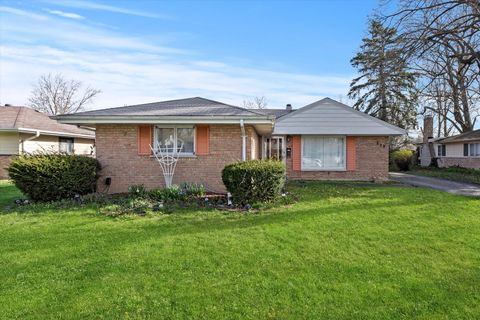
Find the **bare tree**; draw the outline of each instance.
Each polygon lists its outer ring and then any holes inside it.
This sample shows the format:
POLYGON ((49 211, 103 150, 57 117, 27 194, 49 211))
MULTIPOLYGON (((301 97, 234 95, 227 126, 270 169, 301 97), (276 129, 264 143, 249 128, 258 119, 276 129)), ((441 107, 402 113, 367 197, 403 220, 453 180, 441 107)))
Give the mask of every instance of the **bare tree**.
POLYGON ((422 107, 436 114, 441 133, 445 135, 449 134, 451 130, 462 132, 473 130, 478 116, 479 105, 480 69, 480 1, 476 0, 402 0, 399 7, 395 13, 383 16, 385 23, 390 23, 398 29, 400 34, 405 40, 403 48, 407 55, 411 57, 411 67, 417 70, 420 75, 418 83, 421 94, 421 100, 425 102, 422 107))
POLYGON ((244 100, 243 103, 243 107, 249 109, 264 109, 266 108, 268 103, 266 97, 264 96, 257 96, 252 99, 254 100, 244 100))
POLYGON ((480 35, 480 1, 476 0, 402 0, 398 9, 395 13, 384 16, 385 20, 393 22, 404 38, 409 39, 407 46, 409 50, 421 54, 429 51, 432 46, 444 46, 449 42, 453 42, 462 47, 462 51, 453 53, 452 56, 457 58, 464 64, 477 64, 480 68, 480 48, 478 42, 470 40, 477 39, 480 35))
POLYGON ((43 75, 39 78, 38 82, 32 91, 29 100, 29 105, 34 109, 52 115, 75 113, 82 110, 86 104, 91 103, 94 99, 102 91, 88 87, 83 92, 79 92, 83 84, 79 81, 66 79, 60 74, 53 75, 49 74, 47 75, 43 75))
POLYGON ((418 84, 422 93, 423 101, 427 103, 423 106, 426 110, 436 113, 438 120, 438 124, 443 127, 442 134, 447 136, 450 131, 449 127, 453 127, 455 131, 462 132, 472 131, 478 118, 479 104, 479 73, 476 64, 465 64, 459 56, 455 54, 451 54, 453 50, 439 47, 431 49, 428 54, 424 54, 416 64, 417 71, 422 75, 418 84))

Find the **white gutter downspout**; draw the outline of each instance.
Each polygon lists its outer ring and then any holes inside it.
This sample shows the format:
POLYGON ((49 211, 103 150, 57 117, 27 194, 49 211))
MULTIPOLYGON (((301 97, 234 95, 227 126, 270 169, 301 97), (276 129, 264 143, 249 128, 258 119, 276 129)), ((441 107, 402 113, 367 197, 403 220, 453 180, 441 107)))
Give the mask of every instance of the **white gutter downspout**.
POLYGON ((22 154, 24 151, 24 144, 25 142, 33 140, 39 137, 40 135, 40 131, 38 130, 37 129, 35 135, 32 136, 22 141, 22 154))
POLYGON ((246 161, 246 140, 247 136, 245 132, 244 120, 242 118, 240 121, 241 132, 242 134, 242 161, 246 161))

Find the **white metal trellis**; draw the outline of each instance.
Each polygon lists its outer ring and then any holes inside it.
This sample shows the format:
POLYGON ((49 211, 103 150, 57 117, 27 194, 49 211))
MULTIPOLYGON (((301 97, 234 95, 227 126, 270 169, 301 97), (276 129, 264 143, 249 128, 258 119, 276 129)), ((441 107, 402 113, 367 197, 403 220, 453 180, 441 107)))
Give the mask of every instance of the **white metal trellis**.
POLYGON ((165 146, 161 146, 157 141, 154 146, 150 145, 151 150, 159 163, 162 169, 165 181, 166 188, 168 188, 172 185, 173 177, 178 160, 179 154, 183 148, 184 144, 182 140, 178 139, 177 147, 172 141, 171 145, 167 144, 165 146))

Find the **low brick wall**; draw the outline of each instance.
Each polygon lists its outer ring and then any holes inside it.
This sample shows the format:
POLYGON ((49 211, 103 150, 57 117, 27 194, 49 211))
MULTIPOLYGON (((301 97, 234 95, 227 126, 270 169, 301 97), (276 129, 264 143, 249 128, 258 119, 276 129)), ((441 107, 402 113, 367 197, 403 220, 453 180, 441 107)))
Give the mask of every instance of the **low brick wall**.
POLYGON ((438 159, 438 165, 440 168, 444 168, 449 167, 458 166, 466 168, 480 169, 480 158, 468 157, 441 157, 439 158, 438 159))
POLYGON ((6 168, 10 163, 11 159, 15 156, 11 155, 0 155, 0 179, 8 179, 8 174, 6 170, 6 168))
MULTIPOLYGON (((292 159, 287 159, 287 174, 289 179, 294 180, 343 180, 384 181, 388 180, 388 164, 389 150, 388 137, 357 137, 356 142, 356 169, 353 171, 294 171, 292 168, 292 159)), ((291 147, 291 141, 287 143, 287 147, 291 147)))
MULTIPOLYGON (((99 180, 98 191, 107 190, 104 181, 106 177, 112 177, 112 183, 109 189, 110 193, 126 192, 129 185, 138 184, 144 184, 147 189, 164 186, 164 178, 160 165, 153 156, 139 156, 137 150, 137 125, 98 125, 96 132, 96 155, 102 166, 101 178, 99 180)), ((239 125, 210 125, 209 154, 204 156, 184 157, 179 158, 173 181, 174 185, 184 182, 202 183, 211 191, 225 192, 225 188, 221 178, 221 172, 226 164, 240 160, 242 155, 242 145, 241 130, 239 125)), ((247 137, 247 159, 252 154, 257 153, 258 141, 256 131, 251 127, 246 127, 247 137)))

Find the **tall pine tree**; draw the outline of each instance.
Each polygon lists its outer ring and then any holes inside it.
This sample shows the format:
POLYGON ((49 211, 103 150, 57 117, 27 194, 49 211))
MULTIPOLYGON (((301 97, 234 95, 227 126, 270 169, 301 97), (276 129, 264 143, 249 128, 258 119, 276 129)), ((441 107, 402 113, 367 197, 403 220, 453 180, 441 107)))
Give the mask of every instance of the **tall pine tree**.
POLYGON ((358 70, 360 76, 352 80, 348 96, 355 101, 354 107, 359 110, 392 124, 405 128, 415 127, 416 122, 415 75, 409 71, 407 61, 401 49, 401 39, 397 35, 396 29, 385 27, 378 21, 372 19, 369 26, 369 37, 363 39, 360 50, 351 61, 352 66, 358 70))

